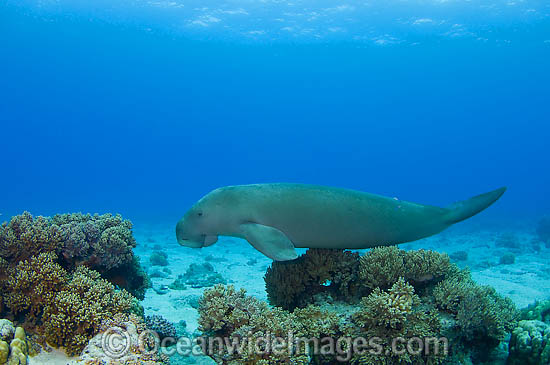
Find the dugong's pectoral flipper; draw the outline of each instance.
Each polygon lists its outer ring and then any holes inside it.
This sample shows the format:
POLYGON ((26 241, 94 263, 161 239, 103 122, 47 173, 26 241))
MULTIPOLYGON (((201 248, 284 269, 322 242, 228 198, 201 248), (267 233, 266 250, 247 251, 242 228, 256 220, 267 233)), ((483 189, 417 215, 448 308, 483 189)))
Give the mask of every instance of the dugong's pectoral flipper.
POLYGON ((295 259, 298 257, 293 244, 290 240, 284 233, 277 229, 269 226, 253 223, 246 223, 239 226, 245 239, 255 248, 270 258, 277 261, 286 261, 295 259))

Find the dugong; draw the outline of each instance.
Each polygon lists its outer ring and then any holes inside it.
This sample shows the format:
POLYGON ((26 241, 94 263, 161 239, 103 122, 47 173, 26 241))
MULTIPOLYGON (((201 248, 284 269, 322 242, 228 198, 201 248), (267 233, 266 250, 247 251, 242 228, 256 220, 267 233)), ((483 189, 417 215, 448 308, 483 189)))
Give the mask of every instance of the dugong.
POLYGON ((219 235, 243 238, 259 251, 275 261, 293 260, 298 257, 295 248, 360 249, 397 244, 416 240, 433 235, 484 210, 501 197, 505 191, 505 187, 456 203, 444 208, 414 203, 358 191, 339 188, 301 184, 273 183, 221 187, 210 192, 191 207, 177 224, 176 234, 179 244, 189 247, 206 247, 215 243, 219 235))

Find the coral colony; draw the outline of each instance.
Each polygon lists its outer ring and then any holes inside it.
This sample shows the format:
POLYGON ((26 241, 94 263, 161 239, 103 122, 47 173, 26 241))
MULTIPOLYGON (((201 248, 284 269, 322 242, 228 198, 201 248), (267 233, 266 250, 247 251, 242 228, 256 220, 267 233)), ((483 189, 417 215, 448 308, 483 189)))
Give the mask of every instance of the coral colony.
MULTIPOLYGON (((199 314, 199 331, 192 335, 204 353, 220 364, 333 364, 338 362, 356 364, 452 364, 468 362, 479 363, 486 361, 490 351, 509 340, 508 364, 550 364, 550 301, 539 302, 521 311, 517 310, 511 300, 500 296, 492 287, 476 285, 467 269, 461 269, 445 254, 425 250, 405 251, 396 247, 378 247, 361 254, 345 250, 327 249, 310 249, 296 260, 272 263, 264 277, 269 303, 248 295, 225 281, 208 262, 193 264, 166 289, 206 288, 196 304, 199 314), (396 338, 418 341, 400 343, 408 351, 381 351, 393 345, 396 338)), ((26 364, 28 359, 49 346, 60 347, 79 364, 167 364, 170 360, 165 350, 177 340, 177 327, 159 315, 145 316, 139 301, 150 286, 148 277, 133 252, 136 245, 130 222, 117 215, 62 214, 51 217, 34 217, 26 212, 0 225, 0 286, 2 293, 0 304, 0 323, 0 364, 26 364), (105 340, 126 333, 127 352, 114 355, 105 349, 105 340)), ((164 270, 154 269, 155 275, 167 275, 168 255, 153 251, 150 263, 164 270)), ((542 221, 537 233, 546 241, 547 222, 542 221)), ((500 242, 515 242, 512 237, 501 237, 500 242)))

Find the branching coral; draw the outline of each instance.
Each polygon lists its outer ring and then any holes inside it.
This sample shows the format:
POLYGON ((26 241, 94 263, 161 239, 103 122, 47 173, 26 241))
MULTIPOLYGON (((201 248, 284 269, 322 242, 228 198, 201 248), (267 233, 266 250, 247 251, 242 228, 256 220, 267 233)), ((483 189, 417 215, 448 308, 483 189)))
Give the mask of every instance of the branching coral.
POLYGON ((448 255, 429 250, 417 250, 415 251, 407 251, 405 255, 405 278, 416 285, 440 278, 447 274, 451 268, 450 259, 448 255))
POLYGON ((84 264, 101 272, 121 266, 131 261, 133 256, 132 249, 136 244, 131 231, 132 225, 130 221, 122 219, 120 215, 114 216, 110 214, 94 215, 76 213, 56 215, 51 219, 51 224, 58 226, 62 233, 63 240, 62 255, 67 262, 74 265, 75 263, 84 264))
POLYGON ((130 221, 122 219, 120 215, 114 216, 110 214, 101 215, 67 214, 56 215, 51 218, 33 217, 30 213, 26 212, 0 225, 0 278, 6 277, 9 266, 13 268, 21 262, 37 256, 42 253, 51 253, 57 255, 56 262, 69 271, 80 265, 84 265, 96 270, 116 284, 128 290, 139 298, 143 298, 145 289, 150 285, 145 273, 141 268, 132 251, 136 243, 131 231, 132 225, 130 221))
POLYGON ((246 295, 245 290, 236 291, 233 286, 218 285, 213 288, 205 290, 203 297, 199 301, 199 322, 201 329, 209 336, 210 342, 215 337, 224 337, 243 345, 238 353, 233 353, 226 343, 214 343, 214 351, 208 355, 219 361, 230 364, 308 364, 315 358, 318 362, 320 358, 312 349, 308 340, 329 337, 336 338, 340 333, 340 317, 334 313, 325 311, 316 306, 310 305, 305 308, 297 309, 292 313, 279 308, 270 308, 264 303, 255 298, 246 295))
POLYGON ((454 269, 454 273, 438 284, 433 292, 436 305, 441 309, 454 315, 461 335, 467 342, 475 342, 477 346, 483 345, 489 348, 495 347, 516 324, 519 314, 511 300, 501 296, 491 287, 477 285, 472 279, 468 271, 454 269))
POLYGON ((22 214, 14 217, 9 222, 4 222, 0 227, 0 257, 9 262, 18 262, 41 253, 48 252, 58 252, 62 246, 62 237, 61 232, 58 226, 52 225, 48 219, 40 216, 35 218, 28 211, 22 214))
POLYGON ((420 250, 416 251, 404 251, 394 246, 374 248, 361 257, 360 261, 359 276, 363 285, 370 289, 381 288, 389 288, 401 277, 415 285, 424 284, 438 278, 442 277, 449 271, 451 266, 449 257, 445 254, 441 254, 433 251, 420 250))
POLYGON ((238 291, 232 286, 216 285, 214 288, 205 290, 203 295, 199 300, 199 311, 200 315, 199 322, 202 331, 209 332, 213 332, 224 335, 230 334, 237 328, 249 323, 252 317, 260 315, 269 309, 267 304, 247 295, 244 289, 238 291))
MULTIPOLYGON (((352 351, 349 361, 355 364, 436 364, 461 360, 465 356, 472 356, 476 361, 489 353, 515 325, 518 313, 511 301, 498 295, 494 289, 477 285, 468 271, 450 263, 447 255, 423 250, 406 252, 393 247, 372 249, 358 260, 357 255, 347 256, 345 252, 332 250, 310 250, 295 261, 275 263, 269 268, 265 278, 270 302, 281 307, 271 309, 261 302, 232 287, 217 286, 204 292, 199 307, 201 329, 210 335, 258 339, 270 332, 279 334, 289 330, 298 335, 314 338, 376 338, 381 340, 374 345, 374 350, 381 348, 390 352, 352 351), (394 338, 427 340, 419 351, 392 351, 394 338), (359 270, 359 275, 345 274, 347 280, 337 281, 335 271, 338 267, 359 270), (323 303, 323 307, 309 305, 322 293, 331 295, 336 300, 323 303), (352 295, 346 295, 337 285, 330 289, 334 282, 342 284, 352 295), (346 261, 346 265, 336 264, 337 260, 346 261), (357 303, 356 298, 368 293, 357 303), (359 283, 366 291, 358 290, 359 283)), ((229 363, 278 363, 293 359, 260 356, 250 353, 243 357, 228 354, 224 344, 219 344, 223 355, 210 355, 215 359, 229 363)), ((309 354, 309 361, 318 364, 334 364, 334 355, 305 352, 309 354)), ((350 346, 345 344, 339 349, 350 350, 350 346)))
POLYGON ((265 275, 266 289, 271 304, 287 309, 293 309, 297 307, 301 307, 314 302, 314 296, 319 293, 326 293, 335 298, 350 298, 358 295, 360 288, 357 282, 359 259, 358 254, 349 251, 321 249, 311 249, 296 260, 284 262, 274 262, 265 275))
POLYGON ((377 344, 388 351, 383 353, 378 353, 371 351, 361 354, 354 354, 351 362, 355 364, 433 364, 442 363, 446 354, 442 352, 428 351, 389 351, 394 348, 394 339, 401 338, 405 341, 414 338, 437 338, 440 331, 440 324, 436 311, 424 310, 414 305, 420 303, 420 298, 415 294, 412 286, 401 278, 387 291, 383 291, 378 288, 373 291, 369 296, 362 299, 359 311, 352 316, 352 322, 355 326, 348 326, 347 334, 353 337, 362 336, 368 338, 377 338, 377 344))
POLYGON ((5 285, 5 293, 4 298, 6 306, 10 308, 12 312, 16 314, 21 312, 28 311, 28 319, 37 319, 42 313, 44 306, 51 305, 55 299, 56 293, 60 291, 67 281, 67 273, 60 265, 56 263, 57 257, 52 251, 48 253, 42 253, 37 256, 21 262, 14 268, 9 271, 9 275, 5 285))
POLYGON ((100 274, 81 265, 76 270, 67 284, 62 290, 58 292, 52 302, 45 307, 43 318, 45 335, 49 343, 56 346, 64 346, 69 354, 75 354, 80 352, 92 337, 99 332, 101 322, 119 313, 130 312, 136 305, 135 299, 128 293, 124 291, 116 291, 112 284, 101 278, 100 274))
POLYGON ((372 289, 377 288, 390 288, 400 277, 404 277, 405 271, 405 251, 393 246, 383 247, 373 248, 360 258, 359 276, 364 286, 372 289))
POLYGON ((412 311, 413 300, 419 299, 414 293, 414 288, 401 278, 386 292, 377 288, 368 296, 361 300, 361 309, 356 313, 354 317, 359 326, 369 328, 382 326, 388 329, 400 329, 405 322, 407 317, 412 311))

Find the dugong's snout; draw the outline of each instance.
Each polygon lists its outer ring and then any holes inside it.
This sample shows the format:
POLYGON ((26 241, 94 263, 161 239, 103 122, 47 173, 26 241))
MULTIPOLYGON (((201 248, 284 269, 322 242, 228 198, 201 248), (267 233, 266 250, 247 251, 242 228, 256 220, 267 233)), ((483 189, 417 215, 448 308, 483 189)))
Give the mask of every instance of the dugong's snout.
POLYGON ((185 219, 181 219, 176 226, 176 234, 177 240, 179 244, 186 247, 199 248, 204 246, 204 237, 199 235, 198 237, 194 237, 190 233, 186 227, 185 219))

